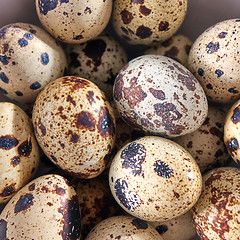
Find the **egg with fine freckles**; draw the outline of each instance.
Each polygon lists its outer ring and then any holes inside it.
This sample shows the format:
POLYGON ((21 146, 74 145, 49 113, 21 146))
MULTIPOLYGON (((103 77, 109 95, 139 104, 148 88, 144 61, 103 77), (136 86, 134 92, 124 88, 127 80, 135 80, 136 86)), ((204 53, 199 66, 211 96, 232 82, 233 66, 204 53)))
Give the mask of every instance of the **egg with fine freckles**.
POLYGON ((82 78, 71 76, 67 76, 55 80, 46 86, 42 92, 38 95, 33 108, 33 124, 36 137, 39 144, 48 158, 59 167, 66 172, 78 178, 92 178, 98 176, 105 168, 109 160, 111 151, 113 147, 115 139, 115 120, 113 111, 104 94, 95 84, 88 80, 82 78))
POLYGON ((44 239, 48 240, 53 239, 59 240, 66 239, 71 239, 80 240, 81 223, 79 205, 75 190, 66 179, 61 176, 54 174, 50 174, 48 175, 44 175, 32 181, 26 185, 19 191, 16 194, 8 203, 3 210, 0 216, 0 233, 1 239, 44 239))
POLYGON ((202 181, 201 173, 197 164, 190 154, 184 148, 172 141, 164 138, 153 136, 147 136, 136 140, 124 146, 115 156, 110 167, 109 176, 109 182, 111 191, 118 204, 128 213, 133 216, 148 221, 160 221, 169 220, 185 213, 196 203, 201 193, 202 181))

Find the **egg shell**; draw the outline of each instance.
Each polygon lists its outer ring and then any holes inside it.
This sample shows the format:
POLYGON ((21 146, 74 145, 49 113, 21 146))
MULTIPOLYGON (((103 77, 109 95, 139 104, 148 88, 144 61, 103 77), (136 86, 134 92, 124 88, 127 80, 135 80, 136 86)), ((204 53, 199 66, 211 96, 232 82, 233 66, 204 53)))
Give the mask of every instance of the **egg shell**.
POLYGON ((206 96, 201 86, 195 77, 184 66, 172 59, 164 56, 156 55, 143 55, 132 60, 121 69, 115 81, 113 90, 116 106, 122 117, 127 123, 137 129, 157 135, 173 137, 187 134, 194 131, 201 126, 207 116, 208 106, 206 96))
POLYGON ((32 125, 30 120, 24 111, 16 105, 12 103, 6 102, 0 102, 0 203, 6 202, 35 175, 38 168, 40 156, 39 146, 38 145, 34 135, 32 125))
POLYGON ((59 239, 79 239, 80 237, 81 222, 78 199, 75 190, 71 187, 66 179, 58 175, 51 174, 40 177, 34 180, 22 188, 8 203, 0 215, 0 236, 4 239, 59 239))
POLYGON ((93 82, 98 85, 101 90, 105 93, 107 99, 113 99, 113 87, 114 81, 117 75, 120 70, 127 62, 127 55, 125 51, 121 45, 110 35, 105 34, 94 38, 94 39, 82 44, 69 44, 67 49, 68 65, 68 71, 69 75, 73 75, 82 77, 87 79, 93 82))
POLYGON ((163 42, 155 45, 146 49, 143 54, 154 54, 166 56, 171 58, 177 61, 183 65, 183 66, 187 67, 187 63, 190 49, 192 45, 192 41, 187 37, 183 35, 175 35, 163 42))
POLYGON ((197 232, 201 239, 212 239, 216 240, 225 239, 239 239, 240 233, 240 225, 239 221, 240 217, 240 195, 239 191, 240 187, 240 170, 236 168, 228 167, 218 168, 214 169, 203 176, 203 190, 199 199, 195 206, 193 208, 193 221, 197 232))
POLYGON ((47 30, 49 33, 59 40, 68 43, 82 43, 94 38, 100 34, 108 24, 112 11, 112 0, 97 1, 91 0, 81 0, 83 1, 75 0, 47 1, 42 0, 36 0, 36 8, 38 17, 42 24, 47 30))
POLYGON ((111 151, 115 140, 115 120, 112 108, 106 99, 102 91, 92 82, 82 78, 71 76, 67 76, 55 80, 46 86, 42 92, 38 96, 34 105, 33 112, 33 124, 36 137, 41 147, 48 158, 65 171, 79 178, 90 178, 98 176, 104 169, 109 160, 111 151))
POLYGON ((178 29, 182 23, 184 19, 186 13, 187 7, 187 0, 156 1, 152 0, 147 1, 141 0, 123 1, 125 0, 115 0, 113 5, 112 22, 113 28, 120 37, 125 40, 130 44, 140 44, 149 45, 157 41, 164 41, 171 37, 178 29))
POLYGON ((188 68, 197 78, 203 87, 209 100, 216 102, 224 103, 235 102, 240 96, 240 87, 239 78, 240 70, 239 66, 240 52, 240 19, 230 19, 218 23, 205 30, 195 41, 190 51, 188 62, 188 68))
POLYGON ((21 23, 13 23, 15 24, 10 24, 0 29, 0 91, 8 97, 21 103, 33 103, 39 92, 51 81, 59 77, 63 76, 67 63, 65 54, 61 46, 49 34, 39 27, 31 24, 21 23))
POLYGON ((210 104, 208 110, 208 114, 206 119, 202 125, 195 131, 189 134, 175 138, 174 140, 183 147, 191 154, 198 164, 201 171, 203 173, 218 166, 218 167, 223 166, 227 162, 229 155, 226 150, 223 138, 224 133, 224 124, 225 118, 227 113, 223 107, 215 104, 210 104))
POLYGON ((130 216, 114 216, 116 217, 111 217, 102 221, 96 226, 94 227, 88 235, 85 240, 93 240, 98 239, 107 240, 111 239, 138 240, 148 239, 149 240, 162 240, 161 236, 158 233, 152 226, 141 220, 130 216))
POLYGON ((198 165, 189 153, 179 145, 170 140, 159 137, 150 136, 146 136, 128 144, 119 151, 112 162, 109 173, 109 182, 111 191, 118 204, 129 214, 141 219, 148 221, 158 221, 169 220, 187 212, 197 201, 201 192, 202 182, 202 177, 198 165))

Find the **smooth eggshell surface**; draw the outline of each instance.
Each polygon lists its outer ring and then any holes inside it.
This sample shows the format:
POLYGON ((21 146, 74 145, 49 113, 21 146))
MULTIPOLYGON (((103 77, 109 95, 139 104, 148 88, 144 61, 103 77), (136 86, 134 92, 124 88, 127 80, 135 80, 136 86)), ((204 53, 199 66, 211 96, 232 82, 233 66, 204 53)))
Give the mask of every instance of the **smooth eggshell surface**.
POLYGON ((169 140, 160 137, 146 136, 128 144, 117 153, 111 165, 109 173, 109 182, 111 191, 118 204, 128 213, 138 218, 148 221, 161 221, 171 219, 187 212, 197 201, 201 192, 202 182, 202 177, 198 165, 189 153, 179 145, 169 140))
POLYGON ((45 153, 54 163, 65 171, 79 178, 90 178, 95 177, 103 171, 110 158, 110 153, 114 144, 115 138, 115 120, 112 108, 99 88, 94 83, 82 78, 71 76, 67 76, 58 79, 47 85, 44 89, 38 96, 34 105, 33 112, 33 123, 36 137, 41 147, 45 153))
POLYGON ((81 222, 78 201, 75 190, 69 184, 67 180, 58 175, 45 175, 34 180, 22 188, 7 204, 0 216, 0 236, 4 239, 43 239, 50 240, 54 239, 58 240, 67 239, 80 239, 80 234, 81 222))
POLYGON ((33 132, 32 124, 26 113, 20 108, 14 104, 7 102, 1 102, 0 105, 0 203, 6 202, 35 175, 39 164, 40 154, 39 146, 38 145, 33 132))

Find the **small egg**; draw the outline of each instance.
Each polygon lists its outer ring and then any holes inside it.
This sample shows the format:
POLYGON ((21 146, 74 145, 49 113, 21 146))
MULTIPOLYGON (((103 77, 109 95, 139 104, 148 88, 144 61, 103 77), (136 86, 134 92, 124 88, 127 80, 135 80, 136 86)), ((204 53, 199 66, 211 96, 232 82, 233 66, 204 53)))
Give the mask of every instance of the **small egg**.
POLYGON ((66 0, 56 1, 36 0, 36 8, 38 17, 42 24, 47 30, 49 33, 59 40, 68 43, 82 43, 94 38, 100 34, 108 24, 112 11, 112 0, 94 1, 96 0, 66 0))
POLYGON ((158 221, 169 220, 187 212, 196 202, 200 196, 202 184, 202 177, 198 165, 189 153, 179 145, 172 141, 160 137, 150 136, 146 136, 130 143, 123 147, 116 155, 112 162, 109 173, 109 182, 111 191, 118 204, 128 213, 138 218, 148 221, 158 221))
POLYGON ((240 98, 240 84, 239 80, 240 70, 239 66, 240 50, 240 19, 228 19, 230 20, 223 21, 216 24, 204 31, 195 41, 190 51, 188 62, 188 68, 195 76, 199 81, 203 87, 209 100, 215 102, 225 103, 234 102, 240 98))
POLYGON ((137 129, 157 135, 175 137, 189 133, 194 131, 202 125, 206 117, 208 109, 208 105, 206 96, 201 86, 195 77, 184 66, 172 59, 164 56, 156 55, 143 55, 132 60, 121 69, 115 81, 113 90, 115 103, 118 110, 122 117, 128 124, 137 129))
POLYGON ((80 239, 81 222, 80 215, 79 205, 75 190, 71 187, 66 179, 58 175, 51 174, 42 176, 32 181, 21 189, 16 194, 8 203, 3 210, 0 216, 0 233, 1 239, 39 239, 52 240, 73 239, 77 240, 80 239))
POLYGON ((98 85, 101 90, 105 93, 107 99, 113 99, 113 87, 114 81, 117 75, 120 70, 127 62, 127 54, 123 48, 114 38, 109 35, 104 34, 93 39, 83 44, 69 44, 67 50, 67 56, 69 61, 68 70, 69 74, 82 77, 87 79, 93 82, 98 85))
POLYGON ((65 54, 61 46, 46 32, 42 29, 31 24, 21 23, 14 23, 6 26, 0 29, 0 91, 8 97, 21 103, 33 103, 38 94, 45 86, 49 82, 59 77, 63 76, 65 68, 67 67, 67 63, 65 54))
POLYGON ((197 232, 201 239, 212 239, 216 240, 225 239, 233 239, 231 240, 239 239, 240 233, 240 225, 239 221, 240 217, 240 195, 239 191, 240 187, 240 170, 236 168, 228 167, 218 168, 214 169, 203 176, 203 190, 199 199, 195 206, 193 208, 193 221, 197 232))
POLYGON ((0 203, 6 202, 35 175, 38 168, 40 157, 40 150, 34 135, 31 121, 30 120, 25 112, 15 104, 7 102, 0 102, 0 203))
POLYGON ((141 220, 130 216, 114 216, 116 217, 111 217, 102 221, 96 226, 94 227, 85 239, 86 240, 94 240, 98 239, 107 240, 111 239, 138 240, 162 240, 161 236, 158 233, 152 226, 141 220))
POLYGON ((36 137, 39 144, 48 158, 63 170, 79 178, 92 178, 98 176, 105 168, 110 158, 110 153, 114 144, 115 138, 115 120, 112 108, 106 99, 104 94, 95 84, 88 80, 82 78, 71 76, 67 76, 55 80, 46 86, 42 92, 38 95, 33 108, 33 124, 36 137))
POLYGON ((192 41, 187 37, 183 35, 178 34, 163 42, 155 45, 146 49, 143 54, 153 54, 166 56, 171 58, 177 61, 183 65, 183 66, 187 67, 187 63, 190 49, 192 45, 192 41))

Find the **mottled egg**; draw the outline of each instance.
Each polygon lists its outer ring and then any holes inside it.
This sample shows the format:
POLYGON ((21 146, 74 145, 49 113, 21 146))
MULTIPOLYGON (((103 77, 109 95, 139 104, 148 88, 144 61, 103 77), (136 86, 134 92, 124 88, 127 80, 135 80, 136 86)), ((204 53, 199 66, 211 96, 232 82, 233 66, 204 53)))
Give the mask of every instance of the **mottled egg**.
POLYGON ((34 180, 22 188, 8 203, 0 215, 0 235, 2 239, 44 239, 48 240, 53 239, 80 239, 81 223, 79 205, 75 190, 71 187, 66 179, 58 175, 52 175, 45 175, 34 180))
POLYGON ((156 55, 143 55, 132 60, 120 70, 114 84, 114 98, 116 106, 122 117, 126 122, 135 128, 143 131, 158 135, 174 137, 186 134, 194 131, 202 125, 206 117, 208 109, 207 98, 201 86, 195 77, 184 66, 172 59, 164 56, 156 55))
POLYGON ((71 76, 67 76, 55 80, 46 86, 42 92, 38 96, 35 102, 33 110, 33 123, 36 137, 41 147, 49 159, 65 171, 79 178, 93 178, 100 174, 104 169, 109 160, 111 151, 115 140, 115 120, 112 108, 106 99, 104 94, 95 84, 88 80, 82 78, 71 76))
POLYGON ((118 204, 128 213, 138 218, 148 221, 158 221, 169 220, 187 212, 196 202, 200 196, 202 184, 202 177, 198 165, 189 153, 179 145, 172 141, 164 138, 152 136, 146 136, 130 143, 123 147, 116 155, 112 162, 109 173, 109 182, 111 191, 118 204))
POLYGON ((154 54, 166 56, 171 58, 179 62, 184 66, 187 67, 187 63, 190 49, 192 45, 192 41, 187 37, 183 35, 175 35, 163 42, 155 45, 146 49, 143 54, 154 54))
POLYGON ((19 23, 15 23, 6 26, 0 29, 0 91, 8 97, 21 103, 33 103, 37 95, 45 86, 49 82, 59 77, 63 76, 67 63, 65 54, 61 46, 46 32, 42 29, 31 24, 19 23))
POLYGON ((68 45, 67 54, 69 64, 68 67, 68 74, 78 76, 88 79, 98 85, 101 90, 105 93, 107 99, 113 99, 113 87, 114 81, 117 75, 120 70, 127 62, 127 54, 123 48, 114 38, 109 35, 104 34, 85 43, 79 44, 74 44, 68 45))
POLYGON ((112 0, 95 1, 93 0, 62 0, 58 1, 44 0, 36 0, 36 8, 39 19, 44 27, 46 28, 49 33, 59 40, 68 43, 82 43, 94 38, 100 34, 104 29, 108 23, 112 12, 112 0))
POLYGON ((240 19, 231 19, 229 20, 223 21, 216 24, 204 31, 195 41, 190 51, 188 62, 188 68, 197 78, 203 87, 209 100, 216 102, 227 103, 236 101, 240 96, 240 85, 239 80, 240 70, 239 66, 240 50, 240 19))
POLYGON ((239 239, 240 233, 240 196, 239 192, 240 186, 240 170, 236 168, 226 167, 224 168, 218 168, 214 169, 203 176, 203 190, 201 195, 197 203, 193 208, 193 221, 197 232, 201 239, 212 239, 216 240, 225 239, 239 239))
POLYGON ((13 103, 5 102, 0 102, 0 204, 7 201, 34 176, 39 165, 40 153, 39 147, 35 138, 31 122, 26 113, 20 108, 13 103))
POLYGON ((94 227, 88 235, 85 240, 93 240, 98 239, 107 240, 111 239, 138 240, 162 240, 161 236, 158 233, 152 226, 141 220, 130 216, 114 216, 116 217, 111 217, 102 221, 96 226, 94 227))
POLYGON ((152 0, 147 1, 141 0, 133 0, 129 1, 119 0, 115 0, 113 5, 112 22, 113 28, 119 36, 125 40, 130 44, 140 44, 149 45, 157 41, 164 41, 171 37, 178 29, 182 23, 184 19, 186 13, 187 7, 187 0, 154 1, 152 0))
POLYGON ((186 135, 175 138, 174 140, 183 147, 191 154, 198 164, 200 169, 202 173, 213 168, 217 166, 222 166, 226 163, 229 156, 226 150, 223 139, 223 135, 224 123, 226 115, 225 109, 215 104, 210 104, 209 106, 208 113, 207 117, 203 124, 194 132, 186 135))

